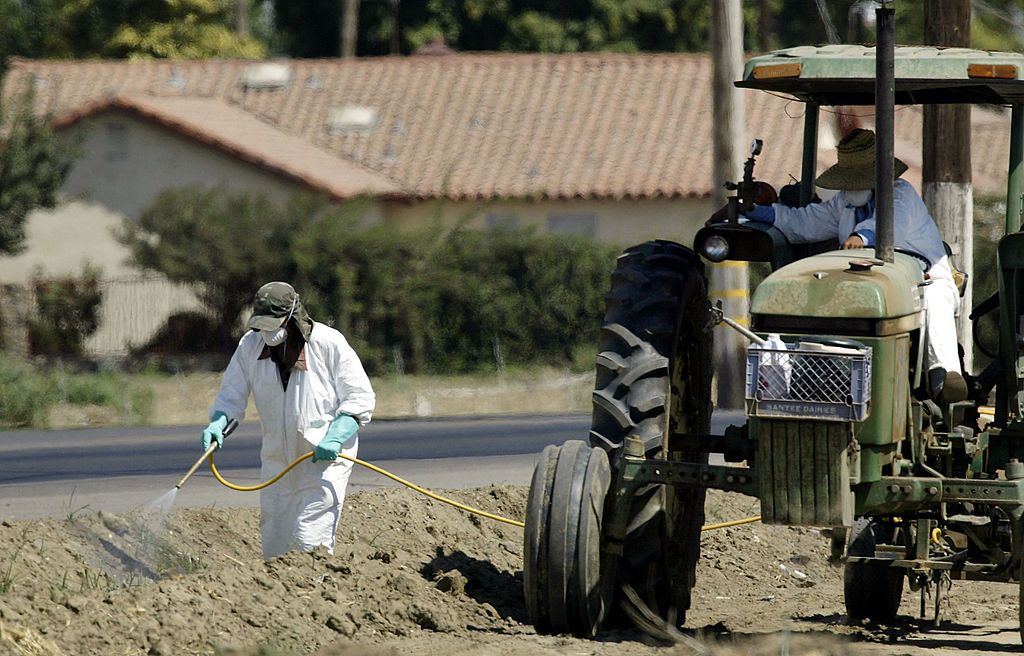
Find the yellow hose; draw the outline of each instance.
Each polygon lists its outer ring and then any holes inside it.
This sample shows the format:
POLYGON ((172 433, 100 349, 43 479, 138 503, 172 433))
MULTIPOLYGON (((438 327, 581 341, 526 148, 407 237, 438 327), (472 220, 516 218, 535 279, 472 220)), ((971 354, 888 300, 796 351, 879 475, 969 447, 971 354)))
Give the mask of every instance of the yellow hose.
MULTIPOLYGON (((367 468, 433 499, 450 505, 473 514, 521 528, 525 526, 523 522, 493 514, 479 509, 474 508, 432 492, 366 461, 340 453, 339 457, 367 468)), ((292 462, 283 470, 267 481, 250 486, 245 486, 234 484, 224 479, 215 465, 212 450, 209 455, 209 460, 211 471, 218 482, 231 489, 244 492, 260 490, 275 483, 300 463, 305 460, 313 457, 314 453, 311 451, 304 454, 292 462)), ((735 526, 760 521, 761 515, 738 520, 702 526, 702 531, 707 531, 735 526)))
MULTIPOLYGON (((523 528, 525 523, 507 518, 474 508, 437 494, 399 477, 368 462, 339 453, 339 457, 360 465, 387 477, 433 499, 448 504, 465 511, 490 519, 523 528)), ((240 491, 255 491, 266 487, 276 482, 301 462, 313 456, 313 452, 309 451, 291 463, 282 471, 268 481, 251 486, 241 486, 230 483, 221 476, 214 463, 212 452, 209 457, 211 469, 216 479, 222 484, 232 489, 240 491)))
POLYGON ((759 515, 742 519, 713 524, 704 525, 701 529, 702 532, 707 531, 726 528, 745 524, 757 522, 761 520, 761 516, 759 515))

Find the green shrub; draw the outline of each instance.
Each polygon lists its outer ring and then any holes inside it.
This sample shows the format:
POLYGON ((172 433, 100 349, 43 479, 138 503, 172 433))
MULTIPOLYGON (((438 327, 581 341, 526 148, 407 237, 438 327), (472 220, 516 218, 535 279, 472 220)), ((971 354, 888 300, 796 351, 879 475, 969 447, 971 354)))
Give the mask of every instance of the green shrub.
POLYGON ((603 295, 619 249, 584 239, 536 235, 526 230, 429 229, 412 233, 383 226, 362 230, 340 223, 315 226, 294 242, 299 286, 313 316, 336 325, 351 340, 367 369, 376 375, 402 369, 409 372, 454 373, 499 369, 506 364, 542 363, 563 366, 577 362, 582 348, 593 351, 604 307, 603 295))
POLYGON ((85 339, 96 331, 99 325, 99 307, 102 300, 98 270, 87 265, 79 277, 68 276, 53 278, 44 277, 38 270, 31 281, 36 299, 36 315, 29 320, 29 334, 32 354, 36 355, 59 356, 81 356, 85 339))
POLYGON ((193 339, 193 343, 220 343, 229 351, 237 341, 238 319, 258 286, 270 280, 288 280, 295 286, 312 317, 344 332, 370 373, 450 373, 492 370, 514 364, 573 365, 583 347, 593 350, 604 307, 603 297, 619 249, 583 239, 537 235, 525 230, 474 230, 446 227, 436 220, 419 230, 399 230, 386 225, 363 227, 362 220, 369 207, 367 198, 334 205, 316 196, 296 195, 280 207, 264 197, 210 190, 187 189, 164 192, 138 222, 126 222, 121 240, 130 247, 138 266, 163 273, 171 280, 195 284, 212 322, 213 341, 193 339))
POLYGON ((59 400, 71 405, 93 405, 109 408, 117 412, 121 420, 127 423, 142 423, 149 419, 152 413, 154 401, 152 389, 130 384, 130 378, 114 372, 101 372, 88 374, 61 374, 56 377, 55 384, 59 400))
POLYGON ((0 424, 15 427, 45 426, 49 409, 58 399, 53 381, 38 372, 30 365, 0 356, 0 424))

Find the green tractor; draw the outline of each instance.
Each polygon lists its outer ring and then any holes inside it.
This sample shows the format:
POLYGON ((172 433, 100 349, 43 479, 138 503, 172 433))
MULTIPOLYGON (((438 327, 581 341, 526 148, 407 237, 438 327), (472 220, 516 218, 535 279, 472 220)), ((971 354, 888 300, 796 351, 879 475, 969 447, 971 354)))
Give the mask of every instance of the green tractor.
MULTIPOLYGON (((819 106, 876 105, 879 189, 889 174, 888 211, 880 190, 876 249, 833 250, 791 245, 771 226, 732 220, 702 228, 692 249, 663 240, 626 249, 613 272, 600 344, 590 439, 545 448, 533 473, 525 521, 524 590, 529 616, 537 631, 591 636, 631 607, 644 608, 672 627, 682 626, 691 601, 708 487, 758 497, 763 523, 824 528, 835 559, 844 561, 844 601, 849 616, 884 621, 897 614, 905 584, 913 590, 934 588, 935 612, 939 614, 939 584, 944 578, 1022 583, 1024 558, 1024 234, 1021 230, 1021 184, 1024 166, 1024 55, 955 49, 887 47, 880 34, 878 49, 860 46, 799 47, 750 59, 738 86, 789 96, 805 103, 803 162, 798 203, 810 203, 814 192, 819 106), (971 391, 969 400, 938 405, 931 400, 923 364, 926 336, 922 303, 926 263, 892 246, 892 121, 894 104, 981 103, 1012 107, 1005 235, 998 244, 998 293, 972 310, 972 318, 997 311, 1000 330, 997 356, 984 371, 964 373, 971 391), (773 271, 753 292, 747 361, 747 422, 712 435, 712 326, 726 318, 709 302, 703 259, 771 262, 773 271), (762 344, 768 333, 777 333, 785 344, 762 344), (995 405, 991 421, 982 420, 981 407, 995 405), (724 464, 709 464, 709 454, 724 454, 724 464), (781 366, 785 384, 772 385, 781 366)), ((765 190, 748 168, 731 202, 733 213, 765 190)))

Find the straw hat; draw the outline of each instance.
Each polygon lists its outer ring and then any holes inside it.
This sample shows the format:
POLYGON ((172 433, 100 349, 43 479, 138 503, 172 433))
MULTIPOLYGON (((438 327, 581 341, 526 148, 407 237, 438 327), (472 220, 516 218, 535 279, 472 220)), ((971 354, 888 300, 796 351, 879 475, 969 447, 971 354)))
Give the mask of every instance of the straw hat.
MULTIPOLYGON (((816 181, 817 186, 828 189, 849 190, 874 189, 876 182, 875 170, 876 148, 874 131, 857 128, 848 133, 837 145, 838 162, 819 176, 816 181)), ((894 177, 898 178, 908 169, 907 164, 894 157, 894 177)))

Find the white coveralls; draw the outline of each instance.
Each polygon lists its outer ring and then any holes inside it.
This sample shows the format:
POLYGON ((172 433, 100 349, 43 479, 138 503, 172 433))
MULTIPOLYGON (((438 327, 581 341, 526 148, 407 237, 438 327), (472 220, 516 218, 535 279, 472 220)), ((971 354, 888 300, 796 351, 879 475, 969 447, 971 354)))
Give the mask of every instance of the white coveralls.
MULTIPOLYGON (((924 291, 928 346, 926 355, 928 370, 941 365, 946 371, 961 372, 957 342, 955 316, 959 306, 959 295, 939 231, 922 200, 910 183, 897 178, 894 188, 894 246, 921 254, 933 263, 928 272, 933 284, 925 286, 924 291)), ((873 212, 867 220, 857 222, 856 208, 849 205, 844 192, 840 191, 827 201, 796 209, 775 203, 775 225, 792 243, 805 243, 837 238, 841 245, 852 233, 875 232, 875 216, 873 212)))
MULTIPOLYGON (((375 395, 359 359, 340 331, 314 321, 309 340, 304 347, 305 371, 299 365, 292 368, 287 388, 283 387, 277 364, 270 358, 259 359, 265 345, 258 333, 249 331, 241 338, 224 375, 220 389, 211 409, 211 416, 218 411, 241 422, 251 391, 261 422, 263 435, 261 453, 262 481, 275 476, 295 459, 316 447, 326 433, 331 420, 342 414, 352 415, 362 426, 369 422, 375 405, 375 395)), ((269 559, 293 549, 308 551, 323 545, 331 554, 352 464, 346 460, 314 462, 310 459, 304 461, 275 484, 261 490, 260 524, 264 559, 269 559)), ((353 436, 339 453, 355 457, 358 449, 358 436, 353 436)))

